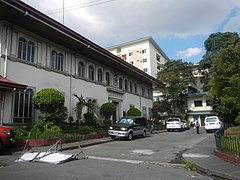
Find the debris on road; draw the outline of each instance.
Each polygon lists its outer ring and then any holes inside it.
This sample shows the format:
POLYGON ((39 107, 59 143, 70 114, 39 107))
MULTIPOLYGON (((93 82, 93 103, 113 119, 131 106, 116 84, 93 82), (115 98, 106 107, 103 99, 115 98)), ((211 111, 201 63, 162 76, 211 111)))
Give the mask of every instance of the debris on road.
MULTIPOLYGON (((70 161, 79 159, 79 156, 81 153, 82 157, 82 158, 87 159, 87 158, 81 149, 81 147, 78 143, 78 146, 80 150, 78 153, 74 154, 67 154, 57 151, 62 151, 60 150, 62 149, 58 150, 58 147, 59 143, 61 148, 61 140, 60 138, 53 146, 49 148, 49 150, 45 152, 37 151, 33 152, 29 152, 25 150, 23 152, 18 159, 15 160, 15 162, 42 162, 49 163, 58 164, 70 161), (52 150, 55 146, 55 151, 52 151, 52 150)), ((27 147, 26 145, 25 147, 27 147)))

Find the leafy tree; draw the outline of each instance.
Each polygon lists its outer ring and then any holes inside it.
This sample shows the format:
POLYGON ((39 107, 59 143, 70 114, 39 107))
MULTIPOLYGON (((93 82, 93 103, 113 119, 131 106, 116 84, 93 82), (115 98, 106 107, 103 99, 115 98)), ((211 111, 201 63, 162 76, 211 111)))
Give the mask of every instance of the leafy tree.
POLYGON ((42 120, 45 121, 50 121, 54 123, 54 124, 61 125, 63 122, 67 117, 67 109, 64 105, 65 99, 63 93, 62 93, 55 89, 51 88, 45 88, 47 89, 43 89, 38 92, 37 93, 33 100, 34 108, 41 111, 42 114, 38 117, 42 120))
POLYGON ((230 45, 235 45, 240 42, 240 39, 237 33, 233 32, 227 32, 223 33, 217 32, 219 33, 213 33, 209 36, 207 40, 205 40, 204 44, 206 51, 205 55, 204 55, 202 60, 200 62, 199 66, 199 70, 201 71, 204 76, 202 79, 202 81, 206 82, 204 84, 204 88, 203 86, 204 91, 209 91, 209 87, 207 86, 208 82, 210 79, 211 70, 210 69, 212 65, 212 61, 213 55, 218 54, 220 50, 229 46, 230 45))
POLYGON ((75 111, 76 113, 77 120, 79 123, 82 117, 82 110, 86 103, 86 102, 82 95, 79 97, 78 95, 74 94, 74 98, 75 96, 78 100, 77 104, 76 105, 75 111))
POLYGON ((225 121, 229 122, 233 122, 234 119, 239 115, 240 109, 240 66, 239 62, 240 56, 240 43, 235 45, 231 45, 226 48, 224 48, 212 57, 213 61, 212 62, 211 74, 211 78, 208 84, 210 88, 209 95, 208 93, 208 98, 213 100, 213 110, 223 117, 225 121))
POLYGON ((78 100, 78 102, 76 104, 75 110, 78 123, 79 121, 79 124, 82 118, 82 110, 84 106, 85 106, 89 108, 89 112, 85 113, 84 115, 85 123, 88 125, 96 125, 96 121, 98 114, 98 112, 99 108, 95 100, 88 99, 90 100, 86 101, 82 95, 79 97, 78 95, 74 94, 74 98, 75 96, 78 100))
POLYGON ((240 39, 237 33, 233 32, 227 32, 223 33, 217 32, 219 33, 212 33, 209 37, 204 43, 204 44, 206 51, 205 56, 204 54, 202 61, 201 59, 200 65, 201 69, 209 69, 211 66, 212 60, 212 56, 213 54, 217 54, 221 49, 226 48, 230 45, 235 45, 240 42, 240 39))
POLYGON ((158 112, 164 113, 162 112, 172 113, 171 108, 171 103, 165 99, 164 99, 160 101, 153 102, 153 106, 152 110, 155 112, 153 113, 158 112))
POLYGON ((130 116, 141 116, 141 111, 139 109, 135 108, 131 108, 127 111, 127 115, 130 116))
POLYGON ((171 60, 173 61, 169 61, 161 66, 161 70, 157 75, 158 79, 164 83, 165 83, 166 87, 160 89, 160 90, 163 94, 163 100, 164 100, 171 103, 172 105, 172 111, 174 115, 176 115, 177 109, 175 108, 180 107, 180 109, 184 109, 184 101, 185 103, 184 95, 186 91, 189 84, 190 83, 195 82, 195 80, 192 73, 193 64, 192 63, 182 62, 182 60, 171 60))
POLYGON ((240 115, 238 115, 235 120, 235 121, 240 127, 240 115))

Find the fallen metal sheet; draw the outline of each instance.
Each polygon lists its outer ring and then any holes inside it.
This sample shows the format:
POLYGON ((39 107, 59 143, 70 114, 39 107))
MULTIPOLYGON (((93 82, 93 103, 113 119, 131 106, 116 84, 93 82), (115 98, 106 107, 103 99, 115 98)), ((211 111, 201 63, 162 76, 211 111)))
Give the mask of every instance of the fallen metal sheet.
POLYGON ((16 161, 17 162, 27 162, 32 161, 37 158, 41 157, 45 154, 47 153, 41 152, 27 152, 25 153, 19 157, 16 161))
POLYGON ((76 156, 74 155, 70 155, 59 153, 51 153, 51 154, 44 156, 38 159, 39 162, 43 162, 57 164, 63 163, 68 161, 76 159, 76 156))
POLYGON ((66 154, 55 152, 25 152, 20 158, 15 161, 18 162, 43 162, 57 164, 63 163, 68 161, 77 159, 76 155, 70 154, 66 154))

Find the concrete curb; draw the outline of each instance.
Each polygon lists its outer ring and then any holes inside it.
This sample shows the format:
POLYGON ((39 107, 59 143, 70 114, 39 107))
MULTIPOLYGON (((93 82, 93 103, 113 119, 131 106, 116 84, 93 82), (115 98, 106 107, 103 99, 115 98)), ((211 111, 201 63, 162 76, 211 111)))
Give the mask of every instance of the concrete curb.
POLYGON ((238 180, 240 179, 236 177, 232 177, 228 174, 222 173, 217 171, 211 170, 205 167, 194 164, 196 167, 197 171, 199 171, 199 172, 207 174, 207 175, 216 177, 225 179, 228 180, 226 179, 236 180, 234 179, 238 180))
POLYGON ((214 150, 214 155, 221 159, 232 163, 239 164, 240 164, 240 158, 236 157, 232 155, 221 152, 217 150, 214 150))
MULTIPOLYGON (((98 141, 86 143, 80 144, 81 147, 84 148, 82 147, 87 147, 91 146, 105 143, 113 141, 114 140, 109 139, 109 140, 98 141)), ((70 145, 72 146, 62 147, 61 151, 62 150, 63 151, 77 149, 80 147, 77 145, 70 145)))

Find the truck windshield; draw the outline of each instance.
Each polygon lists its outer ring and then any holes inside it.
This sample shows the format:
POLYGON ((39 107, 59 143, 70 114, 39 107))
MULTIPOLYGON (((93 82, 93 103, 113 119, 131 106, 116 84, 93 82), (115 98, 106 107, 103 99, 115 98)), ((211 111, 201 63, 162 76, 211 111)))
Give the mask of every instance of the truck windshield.
POLYGON ((121 119, 120 119, 118 123, 123 124, 133 124, 133 119, 125 118, 121 119))

